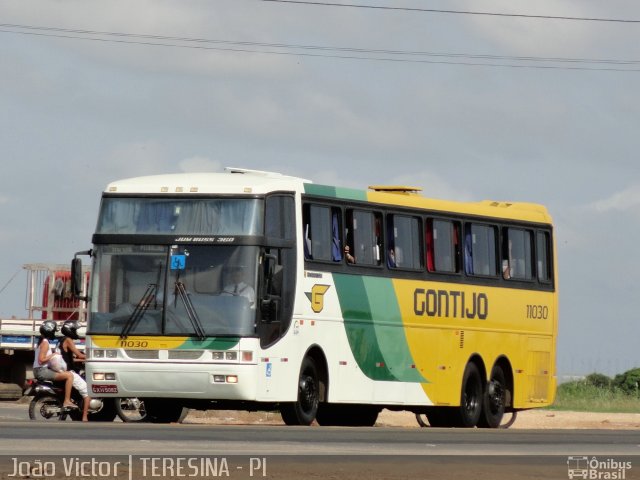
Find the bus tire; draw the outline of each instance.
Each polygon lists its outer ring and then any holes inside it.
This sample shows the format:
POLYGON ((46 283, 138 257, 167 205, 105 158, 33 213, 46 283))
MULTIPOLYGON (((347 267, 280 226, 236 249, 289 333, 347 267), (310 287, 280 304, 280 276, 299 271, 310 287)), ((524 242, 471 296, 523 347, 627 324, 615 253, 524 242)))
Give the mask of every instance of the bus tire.
POLYGON ((482 414, 477 426, 484 428, 499 428, 504 415, 507 395, 507 386, 505 374, 501 366, 497 365, 492 368, 490 379, 485 389, 483 400, 482 414))
POLYGON ((454 426, 465 428, 474 428, 478 423, 482 412, 483 400, 483 383, 477 366, 472 362, 467 364, 463 377, 460 406, 456 409, 454 419, 454 426))
POLYGON ((280 406, 281 417, 286 425, 303 425, 308 426, 315 420, 318 410, 320 397, 319 380, 317 368, 315 362, 311 357, 307 356, 302 363, 298 383, 297 402, 283 403, 280 406))
POLYGON ((146 412, 146 420, 152 423, 182 423, 182 422, 188 413, 188 409, 183 407, 181 404, 171 399, 154 398, 152 399, 144 399, 144 401, 146 412))
POLYGON ((429 426, 428 418, 426 418, 426 414, 420 413, 416 413, 415 415, 417 422, 418 423, 420 427, 424 428, 429 426))

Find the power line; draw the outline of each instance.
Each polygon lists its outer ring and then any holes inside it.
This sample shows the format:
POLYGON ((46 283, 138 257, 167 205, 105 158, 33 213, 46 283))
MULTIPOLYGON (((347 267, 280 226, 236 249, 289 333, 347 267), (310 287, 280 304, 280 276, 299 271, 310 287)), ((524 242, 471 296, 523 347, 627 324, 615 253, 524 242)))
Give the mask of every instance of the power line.
POLYGON ((18 269, 12 276, 5 284, 0 290, 0 293, 2 293, 6 288, 16 277, 20 272, 21 269, 18 269))
POLYGON ((561 16, 547 15, 517 14, 494 12, 455 10, 436 9, 405 7, 384 6, 360 4, 351 4, 324 2, 319 2, 300 0, 257 0, 264 2, 295 4, 328 7, 341 7, 386 10, 429 13, 456 14, 482 16, 505 17, 536 19, 545 19, 575 21, 604 22, 625 23, 640 24, 640 20, 630 19, 587 17, 561 16))
POLYGON ((481 67, 581 70, 596 71, 638 72, 640 69, 587 66, 591 65, 632 66, 640 64, 640 60, 595 59, 555 57, 515 56, 478 54, 374 49, 295 44, 257 42, 210 39, 89 30, 14 24, 0 24, 0 33, 11 33, 16 34, 111 43, 221 51, 241 53, 251 53, 275 55, 392 62, 453 65, 481 67), (520 63, 494 63, 495 62, 531 62, 534 64, 520 63), (549 63, 559 63, 563 65, 540 65, 544 62, 549 63), (480 63, 476 60, 487 60, 480 63), (269 48, 278 50, 263 50, 269 48))

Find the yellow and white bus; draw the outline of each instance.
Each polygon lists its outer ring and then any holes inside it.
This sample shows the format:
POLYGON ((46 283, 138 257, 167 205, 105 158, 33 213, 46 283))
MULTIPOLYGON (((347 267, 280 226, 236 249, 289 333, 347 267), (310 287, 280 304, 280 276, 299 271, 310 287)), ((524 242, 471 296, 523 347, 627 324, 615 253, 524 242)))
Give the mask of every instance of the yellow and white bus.
MULTIPOLYGON (((424 198, 416 187, 372 186, 368 191, 318 185, 300 178, 243 169, 228 169, 223 173, 161 175, 113 181, 104 191, 91 251, 92 264, 87 343, 87 378, 93 396, 143 397, 148 416, 157 422, 176 421, 183 415, 183 407, 206 409, 279 409, 287 425, 373 425, 382 407, 425 414, 432 426, 499 427, 504 413, 548 405, 554 400, 556 382, 557 286, 552 220, 544 207, 532 204, 483 201, 473 204, 424 198)), ((73 263, 75 272, 81 264, 77 257, 73 263)))

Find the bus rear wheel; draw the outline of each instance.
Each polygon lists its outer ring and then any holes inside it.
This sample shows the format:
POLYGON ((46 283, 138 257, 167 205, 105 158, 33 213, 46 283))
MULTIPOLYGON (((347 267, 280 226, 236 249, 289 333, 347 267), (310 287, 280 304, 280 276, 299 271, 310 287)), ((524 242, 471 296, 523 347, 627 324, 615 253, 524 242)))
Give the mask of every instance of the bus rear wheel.
POLYGON ((461 403, 459 408, 455 409, 454 422, 454 426, 466 428, 473 428, 478 424, 482 412, 483 400, 483 387, 481 377, 477 366, 473 363, 468 363, 463 376, 461 398, 461 403))
POLYGON ((507 395, 507 389, 506 378, 503 370, 499 365, 495 365, 492 370, 490 380, 486 387, 483 399, 482 415, 477 426, 485 428, 499 428, 503 418, 505 410, 507 395))
POLYGON ((281 415, 284 422, 288 425, 310 425, 316 417, 318 411, 320 396, 319 380, 317 368, 314 360, 310 357, 305 357, 302 363, 298 383, 297 401, 289 403, 282 403, 280 407, 281 415))

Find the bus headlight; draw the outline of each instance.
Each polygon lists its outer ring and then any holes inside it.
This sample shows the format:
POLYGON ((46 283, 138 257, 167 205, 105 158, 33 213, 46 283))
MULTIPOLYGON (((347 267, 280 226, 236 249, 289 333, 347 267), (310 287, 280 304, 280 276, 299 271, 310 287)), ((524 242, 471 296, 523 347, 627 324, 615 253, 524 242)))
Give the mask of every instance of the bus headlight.
POLYGON ((93 349, 91 350, 90 351, 90 358, 98 359, 99 358, 104 358, 113 359, 118 358, 118 350, 93 349))

